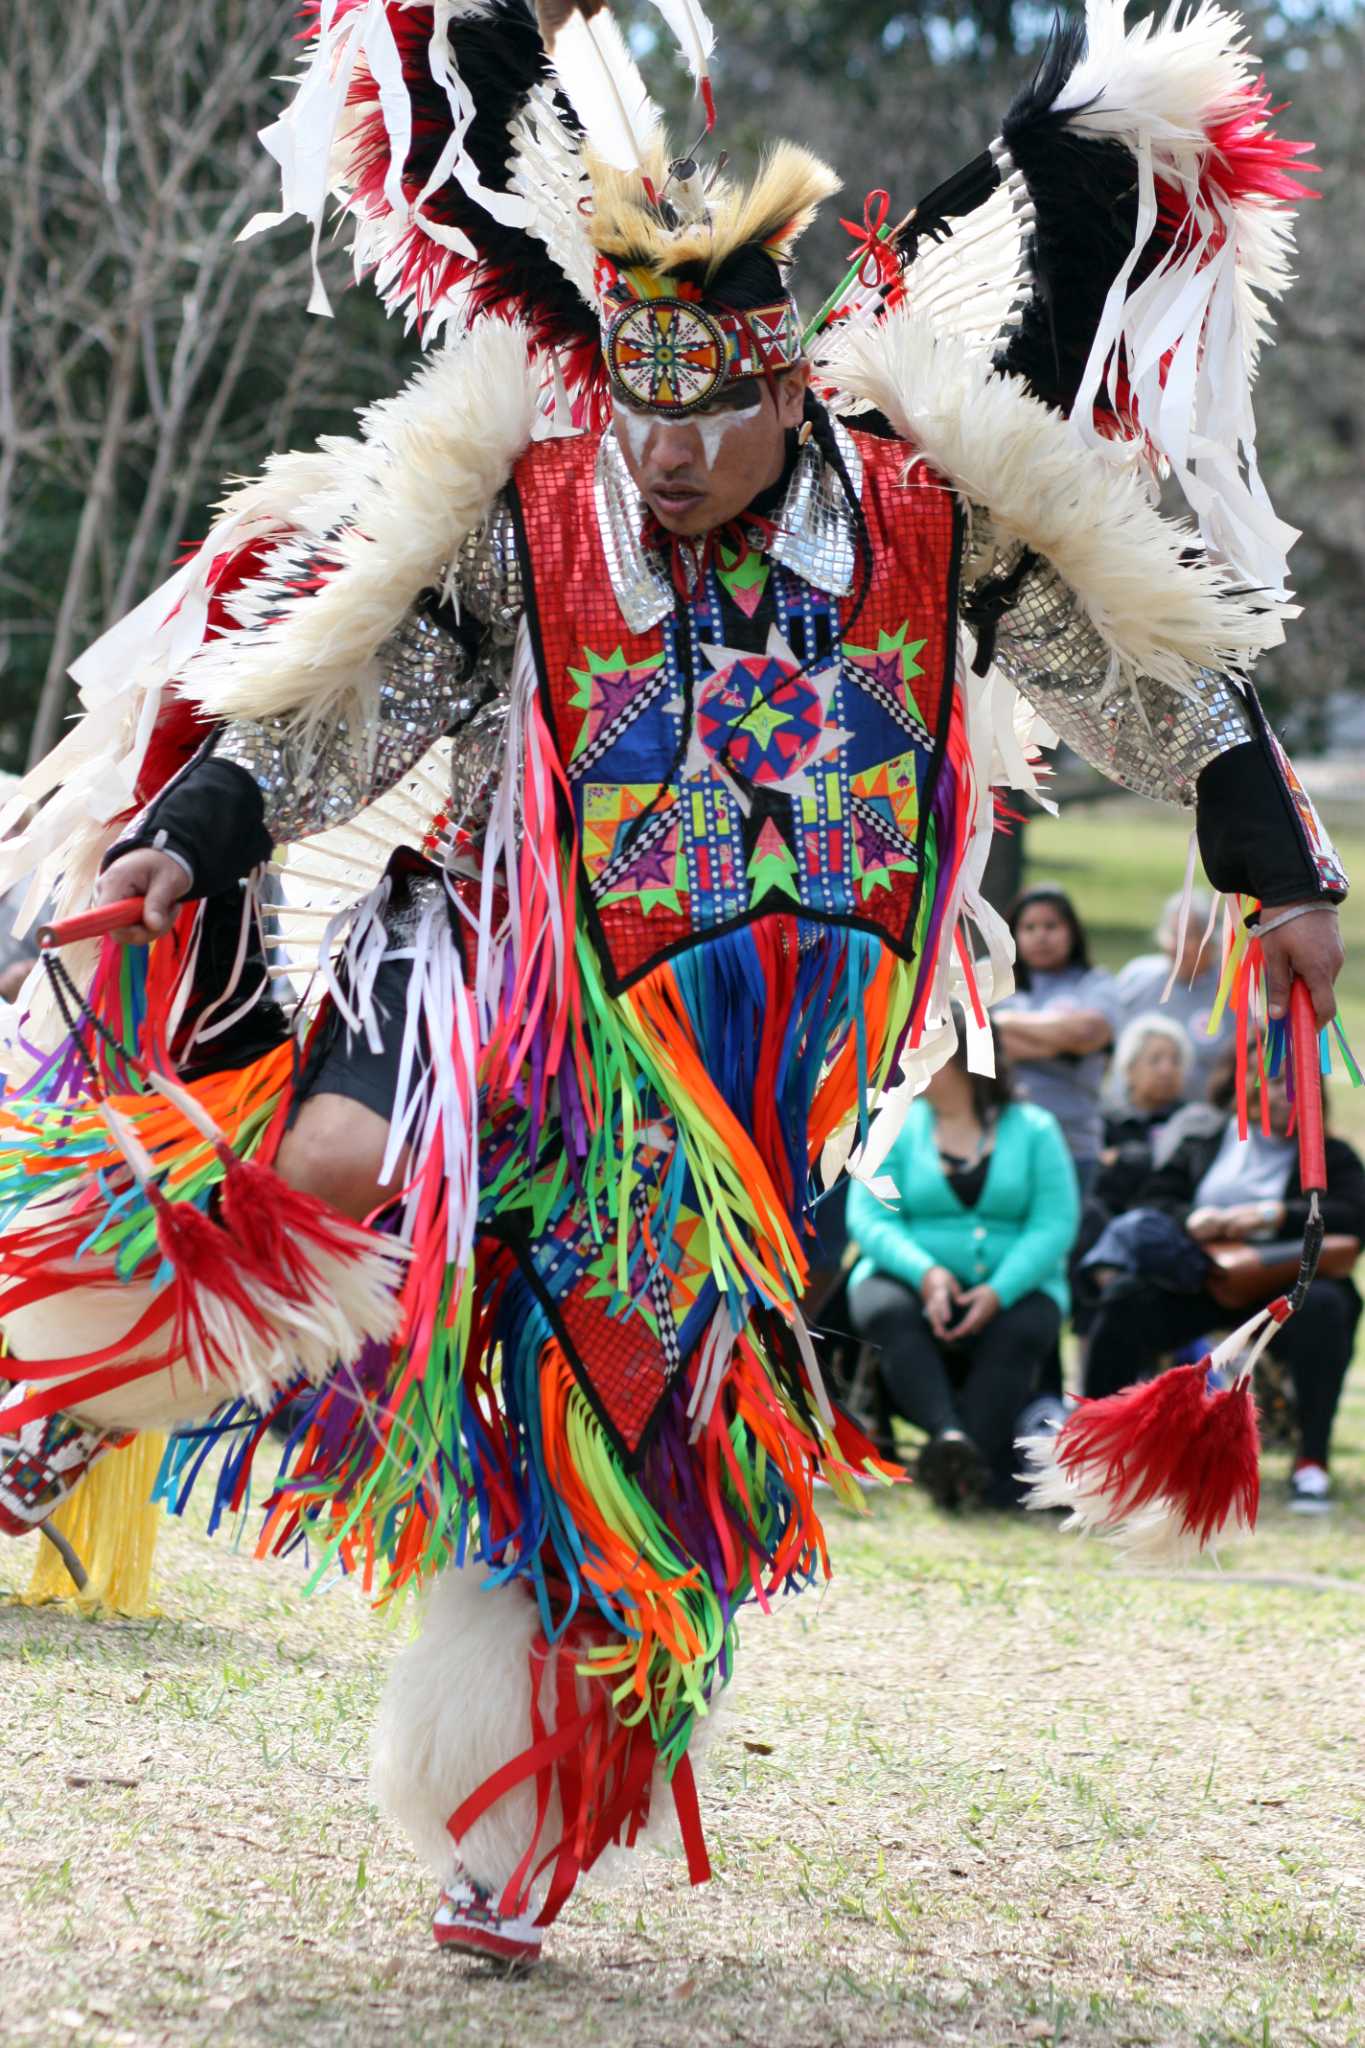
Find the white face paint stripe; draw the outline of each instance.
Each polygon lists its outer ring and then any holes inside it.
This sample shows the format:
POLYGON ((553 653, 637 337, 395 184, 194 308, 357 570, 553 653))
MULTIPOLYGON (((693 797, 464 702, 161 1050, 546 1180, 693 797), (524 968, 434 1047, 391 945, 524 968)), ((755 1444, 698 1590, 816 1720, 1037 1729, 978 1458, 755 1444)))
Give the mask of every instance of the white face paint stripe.
POLYGON ((647 443, 657 424, 655 418, 620 406, 613 406, 613 422, 618 439, 623 439, 636 465, 642 464, 647 443))
POLYGON ((725 436, 737 425, 756 418, 763 407, 761 399, 744 408, 720 408, 689 419, 674 421, 621 406, 613 406, 613 419, 618 438, 623 439, 636 465, 643 464, 650 438, 658 427, 665 425, 686 425, 696 432, 701 444, 704 465, 708 472, 713 468, 725 436))
POLYGON ((713 468, 723 439, 736 425, 756 417, 761 410, 761 400, 747 407, 720 409, 700 416, 692 423, 701 439, 705 464, 708 472, 713 468))

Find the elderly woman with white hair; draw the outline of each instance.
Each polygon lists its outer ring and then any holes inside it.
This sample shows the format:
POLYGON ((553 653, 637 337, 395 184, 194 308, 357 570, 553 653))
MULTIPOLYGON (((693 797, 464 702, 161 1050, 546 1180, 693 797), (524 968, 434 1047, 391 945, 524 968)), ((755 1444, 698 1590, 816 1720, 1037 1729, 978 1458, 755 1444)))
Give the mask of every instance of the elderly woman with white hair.
POLYGON ((1215 939, 1204 945, 1211 918, 1212 900, 1206 891, 1195 890, 1191 894, 1182 936, 1183 892, 1176 892, 1165 900, 1153 934, 1160 950, 1135 957, 1115 977, 1120 1023, 1129 1026, 1161 1005, 1167 1017, 1187 1033, 1193 1067, 1186 1084, 1190 1099, 1205 1100, 1209 1081, 1232 1042, 1232 1013, 1227 1011, 1213 1034, 1208 1030, 1220 980, 1220 949, 1215 939))
POLYGON ((1189 1098, 1195 1055, 1188 1031, 1166 1012, 1149 1010, 1133 1018, 1120 1033, 1114 1050, 1100 1164, 1086 1198, 1070 1264, 1074 1329, 1083 1339, 1089 1332, 1098 1300, 1101 1268, 1096 1265, 1096 1251, 1112 1223, 1135 1206, 1141 1188, 1177 1140, 1181 1120, 1177 1115, 1189 1098))
POLYGON ((1161 1130, 1189 1098, 1196 1057, 1189 1033, 1174 1017, 1150 1010, 1132 1019, 1119 1034, 1113 1058, 1114 1102, 1105 1119, 1105 1145, 1092 1196, 1110 1214, 1119 1213, 1130 1204, 1159 1156, 1161 1130))

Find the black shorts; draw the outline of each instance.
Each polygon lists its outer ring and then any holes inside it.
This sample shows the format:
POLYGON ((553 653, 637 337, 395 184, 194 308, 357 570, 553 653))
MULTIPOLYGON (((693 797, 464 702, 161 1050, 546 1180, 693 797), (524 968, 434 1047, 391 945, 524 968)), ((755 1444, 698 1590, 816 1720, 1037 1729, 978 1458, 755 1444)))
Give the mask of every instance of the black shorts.
POLYGON ((291 1123, 305 1100, 319 1093, 341 1095, 374 1111, 387 1122, 393 1114, 399 1076, 408 993, 413 962, 406 958, 392 958, 382 961, 372 988, 383 1041, 378 1052, 372 1049, 363 1031, 353 1031, 335 1010, 311 1051, 299 1081, 290 1118, 291 1123))

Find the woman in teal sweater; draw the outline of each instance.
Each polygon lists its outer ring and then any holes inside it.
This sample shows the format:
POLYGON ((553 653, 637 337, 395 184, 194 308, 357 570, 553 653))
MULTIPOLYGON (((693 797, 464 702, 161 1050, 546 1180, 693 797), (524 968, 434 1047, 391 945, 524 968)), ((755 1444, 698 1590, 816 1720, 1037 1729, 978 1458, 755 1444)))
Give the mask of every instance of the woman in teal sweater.
POLYGON ((969 1074, 961 1034, 957 1051, 912 1107, 882 1172, 897 1190, 895 1202, 883 1202, 861 1183, 852 1185, 848 1203, 849 1232, 863 1254, 851 1277, 849 1307, 858 1334, 880 1347, 881 1375, 894 1409, 928 1434, 918 1476, 944 1507, 979 1498, 1002 1504, 1013 1500, 1014 1428, 1054 1347, 1070 1301, 1065 1271, 1080 1217, 1076 1172, 1056 1117, 1038 1106, 1015 1100, 998 1052, 996 1077, 969 1074))

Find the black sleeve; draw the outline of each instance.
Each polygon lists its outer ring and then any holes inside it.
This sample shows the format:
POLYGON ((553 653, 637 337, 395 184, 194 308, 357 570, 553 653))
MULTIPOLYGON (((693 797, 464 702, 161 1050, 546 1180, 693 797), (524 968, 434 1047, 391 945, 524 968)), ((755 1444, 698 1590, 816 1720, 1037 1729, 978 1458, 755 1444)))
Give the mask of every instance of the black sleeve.
POLYGON ((1196 812, 1199 846, 1205 872, 1215 890, 1257 898, 1268 907, 1318 898, 1338 902, 1346 893, 1345 877, 1288 760, 1271 733, 1254 691, 1247 685, 1246 694, 1255 729, 1253 738, 1220 754, 1200 772, 1196 787, 1196 812))
POLYGON ((1208 1140, 1192 1135, 1178 1144, 1164 1163, 1149 1173, 1133 1196, 1133 1206, 1160 1210, 1182 1224, 1193 1205, 1195 1189, 1208 1162, 1208 1140))
POLYGON ((110 850, 102 865, 107 866, 122 854, 146 847, 167 851, 183 860, 191 871, 191 897, 215 896, 229 889, 269 858, 273 846, 264 824, 264 796, 254 778, 238 764, 217 759, 207 748, 173 779, 136 822, 135 829, 110 850))
MULTIPOLYGON (((1328 1187, 1320 1204, 1327 1233, 1355 1236, 1365 1242, 1365 1167, 1352 1147, 1342 1139, 1327 1137, 1325 1151, 1328 1187)), ((1297 1168, 1285 1204, 1285 1232, 1298 1236, 1307 1226, 1309 1205, 1301 1193, 1297 1168)))
POLYGON ((1137 1206, 1141 1194, 1153 1172, 1152 1149, 1149 1140, 1131 1138, 1118 1145, 1116 1158, 1100 1170, 1094 1184, 1095 1195, 1116 1214, 1137 1206))
POLYGON ((458 608, 432 587, 424 592, 418 601, 421 612, 436 625, 459 642, 467 662, 466 674, 472 674, 487 647, 490 629, 474 612, 468 602, 461 603, 458 608))
MULTIPOLYGON (((212 735, 194 759, 164 788, 104 860, 104 867, 123 854, 145 847, 168 851, 183 861, 191 873, 191 897, 212 897, 232 888, 271 856, 273 842, 266 828, 264 794, 252 775, 238 763, 216 758, 212 735)), ((463 653, 461 680, 473 675, 488 644, 491 629, 464 604, 458 610, 430 588, 417 601, 423 613, 458 643, 463 653)))

